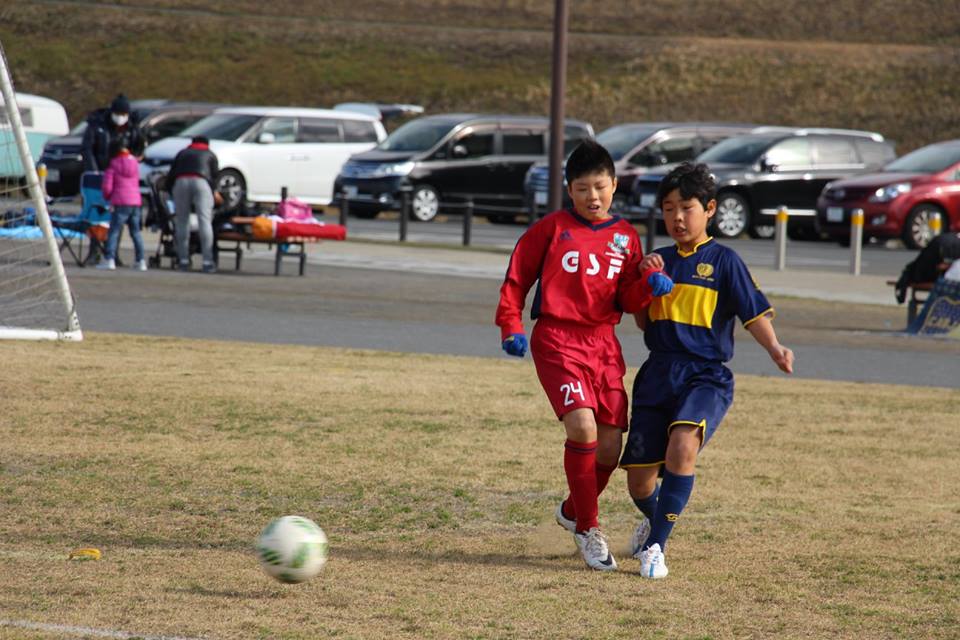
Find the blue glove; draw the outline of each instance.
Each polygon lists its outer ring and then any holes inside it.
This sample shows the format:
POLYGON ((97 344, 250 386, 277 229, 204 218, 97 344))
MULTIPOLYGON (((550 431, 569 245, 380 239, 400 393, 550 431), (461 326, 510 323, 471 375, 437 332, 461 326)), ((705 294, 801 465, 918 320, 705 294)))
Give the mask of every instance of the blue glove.
POLYGON ((526 336, 522 333, 514 333, 502 342, 502 348, 508 355, 519 357, 523 357, 527 351, 528 343, 526 336))
POLYGON ((651 287, 653 296, 657 297, 669 294, 672 291, 674 284, 671 278, 664 273, 659 271, 653 273, 648 277, 647 282, 651 287))

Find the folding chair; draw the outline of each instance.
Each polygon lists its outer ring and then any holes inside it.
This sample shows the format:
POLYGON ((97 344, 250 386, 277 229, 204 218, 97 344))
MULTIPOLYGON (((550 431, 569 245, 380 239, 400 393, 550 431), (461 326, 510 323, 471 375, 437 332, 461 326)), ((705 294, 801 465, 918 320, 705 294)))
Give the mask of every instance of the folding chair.
POLYGON ((76 216, 51 216, 51 222, 59 241, 59 249, 61 253, 65 248, 80 267, 95 262, 104 254, 110 221, 110 212, 108 204, 103 197, 101 189, 102 173, 86 172, 81 175, 80 188, 82 204, 81 212, 76 216), (83 244, 85 237, 88 241, 88 252, 84 258, 83 244), (64 230, 77 232, 79 235, 64 233, 64 230), (76 239, 77 249, 73 247, 76 239))

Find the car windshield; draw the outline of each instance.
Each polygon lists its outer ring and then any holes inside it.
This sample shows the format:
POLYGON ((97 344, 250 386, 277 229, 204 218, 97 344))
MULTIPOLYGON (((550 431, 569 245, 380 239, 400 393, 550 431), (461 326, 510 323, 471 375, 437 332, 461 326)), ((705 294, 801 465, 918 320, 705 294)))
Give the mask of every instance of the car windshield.
POLYGON ((697 157, 697 161, 709 164, 714 163, 737 164, 750 164, 756 161, 762 153, 768 149, 776 139, 767 137, 743 136, 727 139, 717 144, 697 157))
POLYGON ((939 172, 960 161, 960 144, 953 143, 951 144, 936 144, 918 149, 892 162, 885 167, 886 171, 893 172, 930 174, 939 172))
POLYGON ((430 149, 454 128, 457 123, 449 120, 417 119, 403 125, 390 134, 379 146, 379 150, 411 152, 425 151, 430 149))
POLYGON ((618 125, 602 131, 595 139, 608 151, 615 162, 620 160, 634 148, 658 130, 656 128, 633 125, 618 125))
POLYGON ((213 114, 200 120, 183 130, 178 136, 183 137, 204 136, 213 140, 236 141, 256 123, 262 118, 258 115, 242 114, 213 114))

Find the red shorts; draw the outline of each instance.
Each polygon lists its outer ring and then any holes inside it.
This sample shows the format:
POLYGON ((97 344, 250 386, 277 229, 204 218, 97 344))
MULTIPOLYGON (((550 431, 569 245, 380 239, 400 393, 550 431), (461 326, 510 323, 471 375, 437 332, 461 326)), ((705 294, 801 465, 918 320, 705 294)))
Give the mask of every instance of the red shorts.
POLYGON ((627 429, 628 398, 623 383, 625 368, 620 344, 615 335, 613 324, 590 327, 541 318, 536 324, 531 335, 531 351, 540 382, 558 418, 576 409, 589 408, 594 411, 596 422, 627 429))

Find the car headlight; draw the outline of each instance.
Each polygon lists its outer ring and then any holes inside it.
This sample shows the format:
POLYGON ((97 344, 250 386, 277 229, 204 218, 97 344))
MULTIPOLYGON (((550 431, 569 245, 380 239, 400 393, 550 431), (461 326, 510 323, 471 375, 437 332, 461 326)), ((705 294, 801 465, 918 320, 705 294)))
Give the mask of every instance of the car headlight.
POLYGON ((408 162, 389 164, 384 164, 377 167, 374 171, 374 177, 401 176, 406 176, 410 174, 414 167, 414 162, 408 162))
POLYGON ((893 200, 901 195, 909 192, 913 186, 909 183, 895 183, 884 187, 878 188, 868 200, 872 202, 888 202, 893 200))

